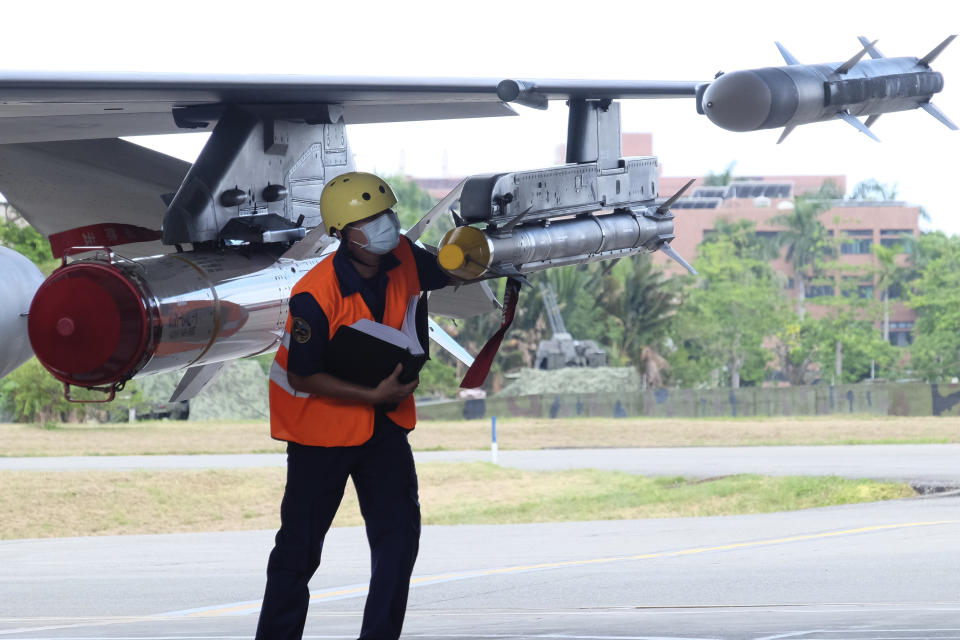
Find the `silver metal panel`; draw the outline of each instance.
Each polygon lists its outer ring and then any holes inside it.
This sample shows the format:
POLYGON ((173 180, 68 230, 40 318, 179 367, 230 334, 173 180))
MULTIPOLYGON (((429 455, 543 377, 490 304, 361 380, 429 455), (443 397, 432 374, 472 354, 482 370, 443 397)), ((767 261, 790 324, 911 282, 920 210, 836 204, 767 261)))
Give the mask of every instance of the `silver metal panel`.
POLYGON ((298 261, 276 260, 267 253, 246 253, 228 251, 223 254, 215 252, 194 252, 115 263, 142 289, 158 328, 153 356, 136 375, 143 375, 216 363, 270 351, 277 347, 286 321, 290 291, 297 281, 323 258, 313 257, 298 261))
MULTIPOLYGON (((7 198, 37 230, 46 235, 96 223, 126 223, 159 230, 165 206, 160 195, 177 191, 190 164, 129 142, 116 139, 95 140, 0 145, 0 190, 7 198)), ((139 243, 135 250, 124 250, 127 255, 153 255, 164 252, 159 243, 139 243)))
POLYGON ((28 339, 27 316, 33 296, 44 279, 38 268, 26 257, 9 248, 0 246, 0 272, 3 276, 0 280, 0 298, 3 302, 0 306, 0 379, 5 376, 31 357, 33 352, 28 339))
POLYGON ((652 208, 635 212, 620 212, 603 215, 555 221, 546 226, 530 225, 519 227, 508 233, 487 233, 491 253, 492 273, 514 269, 522 273, 571 264, 579 264, 657 250, 664 241, 673 238, 674 224, 672 215, 660 216, 652 208))
POLYGON ((217 375, 226 363, 224 362, 218 362, 190 368, 186 371, 177 386, 168 402, 172 403, 184 401, 192 399, 204 389, 217 375))
POLYGON ((429 293, 429 314, 460 319, 464 319, 493 312, 499 309, 499 305, 488 284, 484 281, 475 283, 446 287, 429 293))
POLYGON ((498 178, 489 194, 477 192, 471 194, 472 201, 460 200, 467 220, 471 222, 483 221, 498 225, 527 223, 560 216, 587 213, 605 208, 610 209, 652 202, 657 195, 657 161, 655 157, 623 158, 624 168, 601 171, 596 163, 579 164, 505 174, 498 178))
POLYGON ((243 111, 233 110, 222 117, 163 217, 163 241, 167 244, 217 241, 225 225, 234 217, 252 214, 275 214, 294 223, 303 215, 303 226, 308 229, 321 223, 319 196, 326 181, 353 168, 343 123, 329 125, 265 120, 243 111), (265 202, 262 195, 267 185, 282 185, 287 189, 288 197, 272 202, 265 202), (222 198, 225 192, 239 189, 247 200, 239 205, 226 203, 222 198), (334 145, 328 152, 323 143, 328 138, 334 145))

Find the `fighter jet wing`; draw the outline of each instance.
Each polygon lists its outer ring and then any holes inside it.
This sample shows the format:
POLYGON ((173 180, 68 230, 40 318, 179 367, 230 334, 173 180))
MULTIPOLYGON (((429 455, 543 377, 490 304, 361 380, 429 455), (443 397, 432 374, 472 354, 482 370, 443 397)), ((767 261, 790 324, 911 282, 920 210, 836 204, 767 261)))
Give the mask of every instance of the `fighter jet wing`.
MULTIPOLYGON (((117 139, 94 139, 0 145, 0 189, 35 229, 51 239, 51 244, 86 245, 98 244, 95 232, 93 239, 85 239, 91 226, 100 225, 104 233, 124 233, 136 228, 155 233, 166 207, 162 195, 176 192, 190 167, 189 163, 132 143, 117 139)), ((147 234, 140 242, 124 245, 123 254, 128 257, 154 255, 172 250, 161 245, 158 239, 147 234)))
POLYGON ((686 82, 532 80, 388 78, 274 75, 241 76, 150 73, 30 72, 0 71, 0 144, 101 138, 185 132, 191 127, 210 128, 224 108, 234 105, 276 113, 278 117, 321 118, 327 113, 317 107, 333 105, 345 124, 502 116, 516 113, 505 103, 514 100, 524 105, 523 96, 499 96, 497 87, 503 82, 512 82, 511 87, 523 87, 525 93, 548 99, 582 96, 594 98, 639 97, 693 97, 696 83, 686 82))

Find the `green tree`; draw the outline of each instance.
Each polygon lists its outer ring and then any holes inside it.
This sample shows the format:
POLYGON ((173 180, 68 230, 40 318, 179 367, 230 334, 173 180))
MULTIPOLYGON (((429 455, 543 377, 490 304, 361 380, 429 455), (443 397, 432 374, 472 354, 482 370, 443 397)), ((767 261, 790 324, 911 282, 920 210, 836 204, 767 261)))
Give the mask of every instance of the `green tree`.
POLYGON ((917 311, 914 342, 911 349, 911 367, 925 379, 931 382, 944 382, 960 375, 960 238, 936 236, 922 241, 923 249, 923 266, 917 279, 913 281, 907 305, 917 311))
POLYGON ((856 383, 869 378, 874 370, 879 377, 890 377, 897 360, 898 350, 880 337, 876 331, 872 322, 859 317, 856 310, 837 307, 822 318, 806 318, 803 322, 786 329, 778 335, 783 344, 789 345, 789 364, 784 373, 789 373, 791 384, 808 384, 819 379, 837 383, 856 383), (841 377, 837 380, 836 373, 838 342, 840 346, 841 377))
POLYGON ((53 257, 49 241, 31 226, 25 224, 19 217, 8 220, 0 220, 0 244, 14 250, 28 258, 46 274, 50 273, 59 265, 59 261, 53 257))
POLYGON ((759 236, 756 230, 756 223, 746 219, 734 220, 719 218, 716 223, 714 233, 706 234, 701 245, 716 242, 732 243, 735 256, 742 258, 750 258, 762 261, 771 261, 779 256, 779 248, 776 242, 769 238, 759 236))
POLYGON ((639 254, 617 264, 623 269, 596 268, 593 282, 579 292, 580 297, 589 299, 595 308, 601 310, 601 319, 595 322, 595 326, 605 328, 602 336, 590 336, 608 348, 608 360, 624 359, 653 381, 662 379, 667 362, 660 355, 664 350, 664 340, 669 334, 680 300, 678 280, 668 280, 661 267, 654 265, 651 254, 639 254))
POLYGON ((731 387, 738 388, 742 381, 754 384, 762 381, 770 354, 763 343, 784 324, 787 311, 779 280, 767 261, 755 257, 738 255, 736 236, 717 233, 711 242, 700 245, 695 265, 701 276, 687 290, 677 316, 677 332, 679 347, 673 355, 674 379, 684 383, 706 383, 705 374, 724 371, 731 387))
POLYGON ((455 367, 444 363, 437 359, 434 353, 419 373, 419 385, 416 391, 417 395, 433 396, 437 395, 448 397, 455 396, 459 388, 460 378, 455 367))
POLYGON ((830 202, 819 194, 815 197, 797 196, 794 200, 794 208, 791 213, 785 214, 772 218, 771 223, 786 227, 777 237, 781 247, 786 247, 786 258, 791 264, 794 270, 797 287, 796 312, 802 321, 806 313, 805 304, 808 286, 813 278, 820 275, 825 260, 836 253, 834 244, 819 216, 830 208, 830 202))
POLYGON ((731 161, 723 171, 719 173, 710 172, 704 177, 703 184, 705 186, 724 186, 729 185, 732 179, 732 175, 737 161, 731 161))
POLYGON ((410 178, 405 176, 396 175, 385 178, 397 197, 398 202, 395 208, 403 228, 408 229, 418 222, 435 204, 433 198, 410 178))
POLYGON ((881 332, 884 341, 889 341, 890 311, 890 289, 902 283, 903 278, 906 274, 896 261, 897 250, 893 247, 887 247, 880 245, 873 245, 871 248, 877 260, 876 273, 876 287, 881 290, 882 307, 881 332))
POLYGON ((860 182, 855 186, 849 197, 850 200, 873 201, 887 201, 896 200, 898 195, 898 184, 889 185, 878 182, 876 179, 869 179, 860 182))
POLYGON ((51 423, 55 424, 71 417, 75 420, 83 411, 83 406, 69 403, 64 396, 63 385, 47 372, 36 358, 32 358, 5 377, 0 383, 4 412, 10 414, 17 422, 37 422, 44 427, 51 423))

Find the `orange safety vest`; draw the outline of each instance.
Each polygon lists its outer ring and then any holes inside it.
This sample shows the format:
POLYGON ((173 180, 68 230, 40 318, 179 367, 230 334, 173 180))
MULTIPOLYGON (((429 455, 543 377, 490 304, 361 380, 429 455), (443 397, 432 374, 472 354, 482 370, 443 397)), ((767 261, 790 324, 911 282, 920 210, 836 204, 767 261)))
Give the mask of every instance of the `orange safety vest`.
MULTIPOLYGON (((293 318, 288 314, 282 341, 271 369, 269 387, 272 438, 313 446, 359 446, 372 437, 374 428, 374 407, 368 404, 342 400, 332 397, 311 395, 295 391, 287 381, 287 362, 293 318)), ((351 324, 362 318, 373 320, 371 313, 359 292, 345 297, 341 295, 332 255, 310 270, 292 289, 291 297, 306 291, 313 296, 328 318, 330 339, 339 327, 351 324)), ((388 278, 383 323, 400 330, 411 297, 420 294, 420 284, 415 260, 409 242, 403 237, 392 253, 401 264, 387 272, 388 278)), ((410 396, 386 416, 405 429, 412 430, 416 422, 415 400, 410 396)))

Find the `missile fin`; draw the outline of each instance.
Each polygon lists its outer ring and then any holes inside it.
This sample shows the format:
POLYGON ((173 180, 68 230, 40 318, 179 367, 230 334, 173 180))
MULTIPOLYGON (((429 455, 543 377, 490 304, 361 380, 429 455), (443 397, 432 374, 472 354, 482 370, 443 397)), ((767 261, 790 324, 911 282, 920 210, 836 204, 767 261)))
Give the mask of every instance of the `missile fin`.
POLYGON ((918 66, 924 66, 928 67, 957 36, 955 35, 950 35, 942 42, 917 62, 918 66))
POLYGON ((203 390, 216 376, 224 366, 226 362, 215 362, 189 368, 180 381, 169 401, 172 403, 191 399, 203 390))
POLYGON ((877 40, 866 44, 862 50, 848 60, 835 70, 836 73, 845 74, 849 72, 872 47, 876 44, 877 40))
POLYGON ((930 102, 920 104, 921 108, 952 130, 957 130, 958 128, 941 110, 930 102))
POLYGON ((689 180, 683 187, 667 200, 659 205, 656 211, 660 214, 664 214, 683 194, 696 180, 695 178, 689 180))
POLYGON ((405 234, 407 238, 414 242, 416 242, 430 226, 436 222, 443 213, 448 212, 453 213, 456 204, 460 197, 466 181, 466 178, 459 183, 445 196, 439 201, 412 227, 405 234))
POLYGON ((858 36, 858 40, 863 46, 868 48, 868 52, 871 57, 875 59, 883 58, 885 57, 877 48, 872 45, 868 39, 863 36, 858 36))
POLYGON ((797 65, 802 64, 779 42, 775 42, 775 43, 779 50, 785 61, 789 65, 797 65))
POLYGON ((879 143, 880 139, 857 118, 848 113, 842 112, 838 112, 837 117, 843 119, 855 128, 864 133, 879 143))
POLYGON ((795 129, 795 125, 790 125, 785 127, 782 133, 777 142, 777 144, 782 143, 787 136, 795 129))
POLYGON ((865 125, 868 129, 869 128, 878 120, 881 114, 874 114, 870 116, 866 119, 865 125))
POLYGON ((451 336, 431 318, 428 318, 428 327, 429 337, 442 348, 468 367, 472 366, 474 362, 474 358, 451 336))
POLYGON ((692 274, 698 276, 698 272, 688 263, 671 247, 669 243, 663 242, 659 248, 664 253, 682 266, 692 274))

